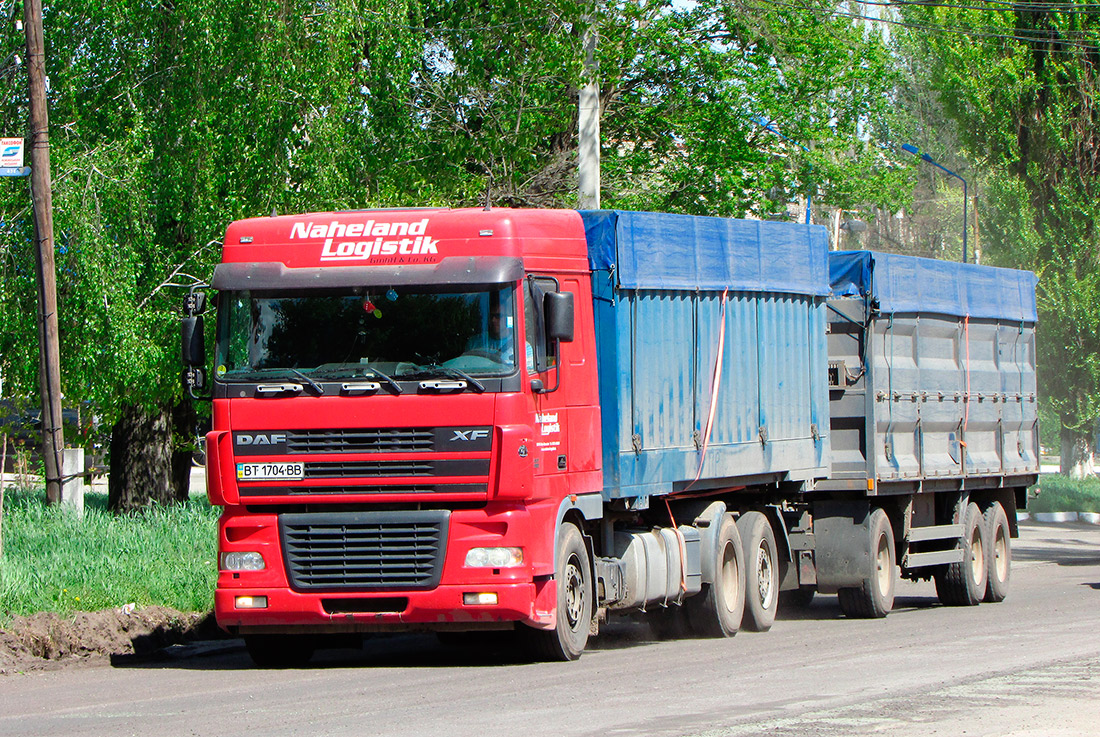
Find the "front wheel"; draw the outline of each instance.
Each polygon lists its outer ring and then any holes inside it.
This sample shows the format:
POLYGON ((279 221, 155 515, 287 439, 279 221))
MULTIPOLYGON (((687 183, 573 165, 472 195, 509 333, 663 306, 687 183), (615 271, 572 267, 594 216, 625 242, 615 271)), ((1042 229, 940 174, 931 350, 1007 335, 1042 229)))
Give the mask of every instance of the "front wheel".
POLYGON ((971 606, 979 604, 985 596, 987 581, 985 527, 982 514, 976 503, 969 503, 964 516, 963 533, 960 543, 963 551, 963 560, 946 566, 934 576, 938 597, 943 604, 954 606, 971 606))
POLYGON ((591 568, 587 549, 579 529, 571 523, 566 523, 561 526, 556 559, 555 572, 557 596, 556 613, 556 627, 552 630, 525 629, 524 633, 533 655, 539 660, 570 661, 578 659, 586 647, 590 629, 593 609, 591 568))

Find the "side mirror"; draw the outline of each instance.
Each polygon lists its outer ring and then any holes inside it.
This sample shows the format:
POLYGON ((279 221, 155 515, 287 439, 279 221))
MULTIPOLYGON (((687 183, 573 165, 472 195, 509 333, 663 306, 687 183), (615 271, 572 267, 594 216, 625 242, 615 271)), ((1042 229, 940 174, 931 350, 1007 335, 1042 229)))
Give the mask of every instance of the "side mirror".
POLYGON ((544 297, 544 311, 547 337, 553 340, 558 340, 564 342, 571 342, 574 338, 574 303, 573 294, 568 292, 547 292, 544 297))
POLYGON ((204 367, 206 363, 203 319, 201 315, 182 317, 181 324, 181 348, 182 362, 185 367, 204 367))

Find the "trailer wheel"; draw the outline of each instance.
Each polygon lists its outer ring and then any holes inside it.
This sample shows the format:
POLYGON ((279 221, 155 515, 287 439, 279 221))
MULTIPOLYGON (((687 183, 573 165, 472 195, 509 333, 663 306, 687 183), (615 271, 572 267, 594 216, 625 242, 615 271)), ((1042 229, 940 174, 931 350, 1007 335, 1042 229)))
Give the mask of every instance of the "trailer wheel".
POLYGON ((304 635, 246 635, 244 639, 247 651, 256 666, 267 669, 294 668, 304 666, 313 656, 315 649, 315 642, 312 637, 304 635))
POLYGON ((704 584, 700 593, 685 602, 684 607, 695 633, 703 637, 732 637, 739 629, 743 615, 745 599, 744 572, 744 553, 736 522, 731 515, 727 514, 722 517, 715 545, 714 580, 711 584, 704 584))
POLYGON ((946 605, 955 606, 971 606, 979 604, 985 596, 987 581, 986 554, 986 537, 982 514, 976 503, 969 503, 964 519, 964 531, 960 543, 965 554, 961 562, 947 565, 934 575, 937 593, 941 602, 946 605))
POLYGON ((590 630, 593 609, 592 588, 592 574, 588 553, 579 529, 571 523, 565 523, 561 527, 556 558, 555 573, 557 593, 557 624, 554 630, 540 630, 525 628, 523 632, 533 656, 540 660, 571 661, 579 658, 586 646, 590 630))
POLYGON ((773 531, 765 515, 757 511, 749 511, 739 517, 736 523, 743 547, 746 574, 745 578, 746 588, 744 616, 741 623, 744 629, 756 632, 764 632, 770 629, 776 616, 779 585, 777 548, 773 531))
POLYGON ((987 566, 987 584, 984 597, 985 602, 1001 602, 1007 597, 1011 568, 1011 555, 1010 532, 1006 513, 999 502, 993 502, 985 511, 983 517, 985 532, 989 545, 986 558, 987 566))
POLYGON ((877 508, 872 511, 869 521, 869 546, 872 570, 859 587, 843 588, 838 591, 838 597, 841 610, 848 618, 883 618, 892 610, 896 578, 895 542, 889 518, 883 509, 877 508))

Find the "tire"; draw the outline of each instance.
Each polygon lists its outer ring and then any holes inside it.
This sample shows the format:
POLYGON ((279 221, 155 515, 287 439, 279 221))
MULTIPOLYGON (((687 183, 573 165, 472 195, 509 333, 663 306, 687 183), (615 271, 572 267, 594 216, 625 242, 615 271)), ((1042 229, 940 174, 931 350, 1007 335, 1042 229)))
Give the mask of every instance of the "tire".
POLYGON ((745 596, 744 615, 740 624, 743 629, 756 632, 765 632, 771 628, 776 616, 779 586, 779 564, 774 533, 765 515, 757 511, 750 511, 740 516, 735 523, 742 542, 745 566, 745 596))
POLYGON ((745 598, 744 573, 744 552, 736 523, 731 515, 727 514, 722 517, 717 535, 714 553, 714 581, 709 584, 704 584, 700 593, 685 602, 684 607, 693 630, 700 637, 732 637, 739 629, 743 615, 745 598))
POLYGON ((244 637, 246 648, 256 667, 268 669, 296 668, 306 665, 313 656, 315 649, 315 642, 311 637, 300 635, 249 635, 244 637))
POLYGON ((883 618, 892 610, 895 594, 895 584, 897 579, 895 545, 891 522, 883 509, 875 508, 869 517, 869 548, 871 571, 859 587, 842 588, 837 592, 841 611, 849 618, 883 618))
POLYGON ((532 656, 539 660, 556 661, 572 661, 580 657, 587 645, 593 613, 593 597, 592 574, 588 553, 579 529, 571 523, 566 523, 561 526, 556 556, 555 575, 557 592, 556 615, 556 627, 552 630, 540 630, 525 628, 523 633, 532 656))
POLYGON ((1011 554, 1010 531, 1007 516, 1000 502, 994 502, 984 511, 983 518, 988 546, 986 551, 987 583, 983 600, 987 602, 1001 602, 1007 597, 1011 572, 1011 554))
POLYGON ((985 596, 987 581, 987 569, 985 560, 987 547, 984 522, 982 514, 976 503, 969 503, 964 516, 963 533, 959 543, 965 553, 962 562, 947 565, 934 575, 937 593, 942 604, 952 606, 973 606, 979 604, 985 596))

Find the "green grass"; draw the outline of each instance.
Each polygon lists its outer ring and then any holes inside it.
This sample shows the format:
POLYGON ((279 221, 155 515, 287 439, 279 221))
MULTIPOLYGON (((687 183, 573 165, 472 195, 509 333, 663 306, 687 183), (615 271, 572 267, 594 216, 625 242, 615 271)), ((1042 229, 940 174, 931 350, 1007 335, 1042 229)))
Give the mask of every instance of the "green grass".
POLYGON ((5 489, 2 532, 4 548, 0 557, 0 626, 12 616, 47 611, 63 614, 117 607, 130 603, 167 606, 183 611, 205 611, 212 608, 216 569, 216 525, 219 512, 204 498, 195 498, 180 506, 148 509, 142 513, 117 517, 106 511, 106 496, 92 493, 85 497, 85 519, 79 520, 70 510, 45 506, 42 488, 18 490, 5 489))
POLYGON ((1073 480, 1061 475, 1043 475, 1038 486, 1041 491, 1036 496, 1034 488, 1029 493, 1028 512, 1100 512, 1100 479, 1073 480))

